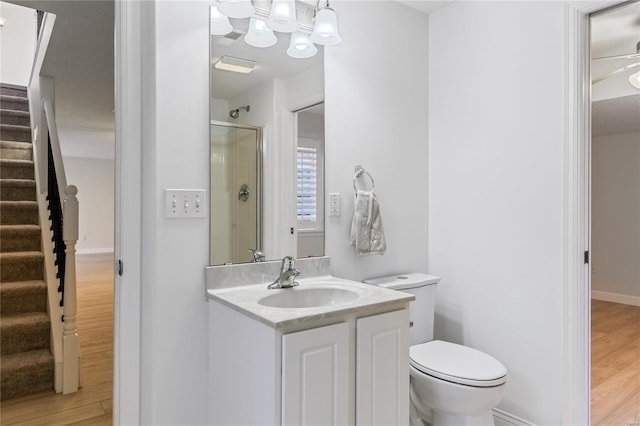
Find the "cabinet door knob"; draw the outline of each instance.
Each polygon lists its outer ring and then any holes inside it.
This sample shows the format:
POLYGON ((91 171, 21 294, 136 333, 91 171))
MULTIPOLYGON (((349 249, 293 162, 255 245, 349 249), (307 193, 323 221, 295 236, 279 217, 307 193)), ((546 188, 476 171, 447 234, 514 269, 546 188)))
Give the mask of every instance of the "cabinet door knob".
POLYGON ((414 323, 415 322, 411 321, 410 320, 409 325, 410 328, 413 327, 414 323))

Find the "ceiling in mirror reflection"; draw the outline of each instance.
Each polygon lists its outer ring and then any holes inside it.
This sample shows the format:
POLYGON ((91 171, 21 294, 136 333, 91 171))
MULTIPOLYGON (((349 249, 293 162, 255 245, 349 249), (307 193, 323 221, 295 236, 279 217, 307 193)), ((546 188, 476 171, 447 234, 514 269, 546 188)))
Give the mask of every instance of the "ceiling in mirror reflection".
POLYGON ((323 64, 323 46, 317 46, 318 52, 314 57, 301 59, 293 58, 287 55, 291 34, 275 32, 278 41, 274 46, 267 48, 259 48, 248 45, 244 40, 244 35, 248 31, 249 19, 230 19, 234 31, 224 36, 211 36, 211 66, 222 57, 226 55, 257 62, 254 70, 249 74, 240 74, 232 72, 216 70, 212 68, 212 77, 216 83, 211 85, 212 91, 211 95, 215 98, 223 98, 228 99, 260 86, 275 78, 284 79, 319 65, 323 64))

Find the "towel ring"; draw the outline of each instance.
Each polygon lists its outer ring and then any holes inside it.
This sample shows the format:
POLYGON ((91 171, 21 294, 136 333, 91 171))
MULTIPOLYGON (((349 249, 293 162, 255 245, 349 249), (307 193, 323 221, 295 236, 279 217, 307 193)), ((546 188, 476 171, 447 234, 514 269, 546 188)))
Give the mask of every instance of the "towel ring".
POLYGON ((375 190, 375 182, 373 178, 370 173, 366 171, 362 166, 356 165, 355 168, 355 172, 353 178, 353 184, 354 190, 358 190, 356 183, 357 179, 362 176, 365 175, 370 179, 372 188, 371 190, 375 190))

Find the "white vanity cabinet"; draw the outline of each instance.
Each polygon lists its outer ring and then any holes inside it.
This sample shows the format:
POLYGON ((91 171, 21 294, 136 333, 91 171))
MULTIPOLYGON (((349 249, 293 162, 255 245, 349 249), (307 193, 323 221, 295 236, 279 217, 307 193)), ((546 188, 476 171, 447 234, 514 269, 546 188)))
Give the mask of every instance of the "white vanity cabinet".
POLYGON ((408 332, 409 324, 408 309, 356 319, 356 348, 356 425, 409 425, 409 347, 408 332))
POLYGON ((350 382, 349 365, 350 361, 349 324, 343 322, 336 324, 282 335, 282 424, 294 426, 299 425, 347 425, 349 421, 349 394, 350 382))
POLYGON ((215 300, 209 299, 209 425, 397 425, 408 424, 409 406, 408 332, 409 322, 407 304, 394 305, 395 311, 380 313, 365 310, 362 318, 354 311, 341 316, 298 322, 279 328, 275 328, 215 300))

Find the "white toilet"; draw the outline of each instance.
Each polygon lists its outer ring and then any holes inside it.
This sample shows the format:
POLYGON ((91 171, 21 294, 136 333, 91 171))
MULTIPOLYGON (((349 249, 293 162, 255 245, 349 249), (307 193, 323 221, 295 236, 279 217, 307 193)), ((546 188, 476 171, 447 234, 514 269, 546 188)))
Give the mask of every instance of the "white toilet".
POLYGON ((502 398, 506 384, 507 370, 499 361, 480 351, 460 345, 433 339, 434 312, 436 288, 440 278, 420 273, 412 273, 366 280, 364 282, 413 294, 416 299, 410 305, 410 319, 412 326, 410 330, 411 425, 433 424, 435 426, 475 426, 494 425, 492 410, 502 398))

